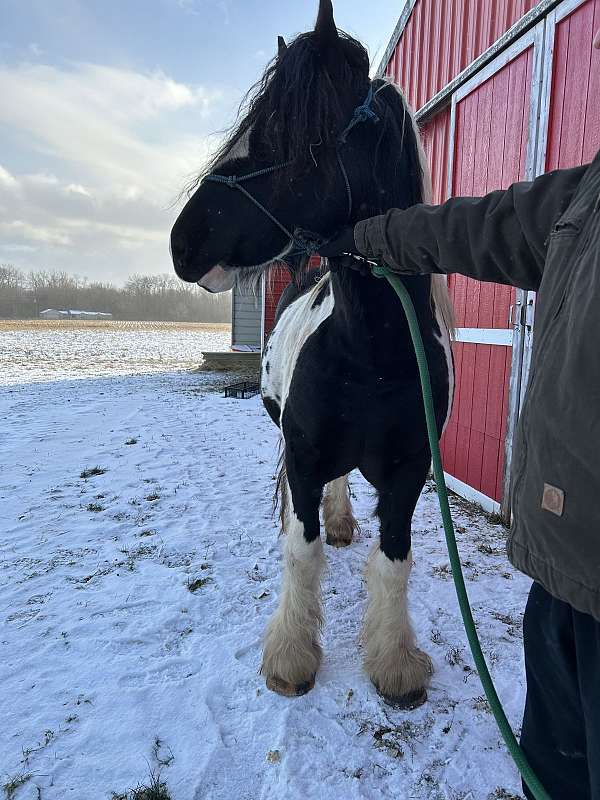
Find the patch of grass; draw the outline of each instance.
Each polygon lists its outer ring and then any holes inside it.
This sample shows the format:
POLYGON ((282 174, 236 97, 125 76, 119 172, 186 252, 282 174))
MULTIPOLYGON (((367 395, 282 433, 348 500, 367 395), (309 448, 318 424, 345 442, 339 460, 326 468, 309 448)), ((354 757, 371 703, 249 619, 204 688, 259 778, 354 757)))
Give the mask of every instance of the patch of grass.
POLYGON ((375 725, 369 720, 363 720, 358 731, 358 736, 368 731, 371 733, 375 747, 385 752, 394 759, 400 759, 404 757, 407 750, 414 756, 416 749, 416 744, 423 740, 434 724, 434 717, 428 714, 419 724, 409 720, 405 720, 396 725, 390 726, 375 725))
POLYGON ((84 469, 80 474, 80 479, 87 479, 94 476, 99 475, 105 474, 107 471, 107 469, 97 466, 93 467, 84 469))
POLYGON ((172 800, 167 785, 160 780, 160 773, 151 772, 149 785, 145 786, 140 784, 135 788, 131 789, 124 793, 112 793, 111 800, 172 800))
POLYGON ((500 515, 496 513, 484 512, 484 516, 485 516, 489 524, 494 525, 501 526, 507 529, 509 526, 503 519, 500 515))
POLYGON ((396 735, 396 731, 392 728, 386 727, 380 727, 374 731, 373 736, 375 746, 386 751, 391 757, 398 759, 404 757, 404 750, 400 744, 399 739, 396 735))
POLYGON ((446 662, 452 666, 457 666, 463 664, 462 647, 451 647, 447 652, 445 656, 446 662))
POLYGON ((18 789, 25 784, 31 779, 32 775, 31 773, 21 773, 23 774, 13 777, 2 786, 4 791, 6 800, 11 800, 13 799, 18 789))
POLYGON ((432 629, 430 636, 431 641, 435 644, 442 644, 443 642, 443 636, 440 630, 438 629, 432 629))
POLYGON ((434 576, 445 579, 450 579, 452 576, 452 572, 450 564, 446 563, 446 564, 434 566, 432 569, 432 572, 434 576))
MULTIPOLYGON (((38 742, 36 746, 22 749, 23 758, 22 763, 28 764, 27 763, 31 754, 41 751, 51 743, 55 737, 54 730, 48 729, 44 731, 44 736, 43 741, 38 742)), ((64 642, 64 635, 63 640, 64 642)))
POLYGON ((204 586, 213 582, 212 578, 208 577, 206 578, 200 578, 190 581, 188 578, 187 586, 188 590, 193 593, 204 587, 204 586))
POLYGON ((481 543, 477 545, 478 551, 482 553, 487 555, 504 556, 506 552, 504 547, 495 547, 487 543, 481 543))
POLYGON ((90 503, 86 506, 86 510, 97 513, 104 511, 105 509, 103 506, 97 503, 90 503))
POLYGON ((512 794, 502 787, 497 787, 494 792, 488 795, 488 800, 521 800, 521 796, 512 794))
MULTIPOLYGON (((155 760, 160 767, 168 767, 174 760, 174 755, 170 747, 156 735, 153 745, 152 754, 155 760)), ((185 632, 187 633, 191 633, 191 629, 185 632)))
POLYGON ((518 620, 509 614, 505 614, 497 611, 495 611, 491 613, 494 618, 508 626, 516 626, 519 624, 518 620))
POLYGON ((171 800, 171 796, 167 787, 166 783, 162 783, 159 775, 150 774, 150 786, 142 786, 140 783, 135 789, 131 789, 123 794, 119 794, 113 791, 111 800, 171 800))
POLYGON ((481 695, 473 699, 473 706, 476 710, 490 714, 493 712, 485 695, 481 695))
POLYGON ((138 439, 134 437, 130 437, 125 443, 125 445, 132 446, 130 445, 134 445, 138 443, 138 439))

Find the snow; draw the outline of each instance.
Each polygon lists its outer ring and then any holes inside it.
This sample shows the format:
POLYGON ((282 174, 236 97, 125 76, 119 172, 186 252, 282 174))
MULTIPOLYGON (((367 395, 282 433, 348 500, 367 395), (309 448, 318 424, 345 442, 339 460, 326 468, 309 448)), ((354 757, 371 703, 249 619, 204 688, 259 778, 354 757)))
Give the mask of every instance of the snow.
MULTIPOLYGON (((348 549, 326 548, 329 568, 323 587, 326 614, 324 663, 313 692, 292 700, 268 692, 259 673, 262 632, 276 603, 282 564, 277 525, 271 514, 277 433, 258 400, 225 399, 216 389, 226 378, 186 372, 165 373, 17 383, 0 388, 0 415, 5 422, 0 458, 1 579, 0 612, 0 785, 22 776, 28 780, 14 793, 15 800, 105 799, 147 780, 151 769, 159 770, 174 800, 268 800, 411 798, 418 800, 520 797, 518 776, 482 697, 457 608, 434 488, 427 485, 414 518, 411 606, 420 644, 433 658, 435 670, 427 704, 414 712, 399 712, 384 705, 362 671, 357 640, 365 597, 363 570, 376 530, 373 493, 357 473, 350 477, 361 533, 348 549), (82 471, 96 467, 106 471, 81 479, 82 471)), ((529 581, 511 570, 504 554, 504 531, 458 499, 453 503, 470 598, 492 675, 514 730, 519 728, 524 698, 521 622, 529 581)))
POLYGON ((0 326, 0 384, 27 382, 110 375, 126 375, 136 373, 163 372, 170 369, 190 368, 200 364, 202 351, 229 350, 231 331, 220 327, 149 323, 117 323, 103 323, 102 327, 85 327, 72 323, 59 323, 54 327, 18 326, 0 326))

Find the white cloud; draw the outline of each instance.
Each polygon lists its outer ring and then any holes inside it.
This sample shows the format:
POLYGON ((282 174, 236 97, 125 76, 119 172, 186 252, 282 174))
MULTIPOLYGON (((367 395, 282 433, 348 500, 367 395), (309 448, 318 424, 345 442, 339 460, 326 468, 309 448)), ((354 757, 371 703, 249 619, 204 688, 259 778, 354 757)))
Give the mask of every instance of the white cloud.
POLYGON ((169 116, 183 110, 193 110, 200 121, 220 97, 217 92, 178 83, 159 72, 148 74, 89 64, 74 65, 69 71, 50 66, 25 64, 15 67, 0 66, 0 123, 28 135, 37 151, 75 164, 86 173, 113 185, 142 185, 149 191, 172 192, 207 154, 207 141, 178 135, 176 126, 165 132, 169 116), (156 142, 155 127, 163 134, 156 142))
POLYGON ((22 64, 14 67, 0 66, 0 130, 9 131, 31 147, 33 163, 39 163, 37 172, 17 175, 6 158, 0 168, 0 245, 6 251, 32 255, 24 266, 36 266, 42 257, 53 266, 97 277, 125 280, 130 271, 158 272, 168 270, 168 234, 175 212, 169 207, 187 179, 199 169, 209 152, 209 138, 189 131, 201 131, 220 98, 220 92, 177 82, 160 71, 149 73, 90 64, 74 64, 65 69, 44 65, 22 64))
POLYGON ((11 188, 17 186, 17 182, 13 175, 12 175, 4 168, 0 164, 0 187, 7 187, 11 188))
POLYGON ((92 197, 92 193, 87 189, 83 186, 79 184, 75 184, 71 183, 64 187, 64 191, 68 193, 80 194, 88 197, 92 197))
POLYGON ((207 11, 206 6, 211 5, 217 8, 222 14, 225 25, 230 23, 230 0, 178 0, 177 5, 183 10, 188 13, 199 16, 207 11))
POLYGON ((22 238, 26 240, 31 240, 51 245, 66 246, 71 244, 70 238, 64 231, 51 227, 36 226, 22 220, 15 220, 13 221, 0 223, 0 235, 5 234, 9 237, 22 238))
POLYGON ((45 53, 36 42, 31 42, 28 47, 28 52, 37 58, 39 58, 45 53))

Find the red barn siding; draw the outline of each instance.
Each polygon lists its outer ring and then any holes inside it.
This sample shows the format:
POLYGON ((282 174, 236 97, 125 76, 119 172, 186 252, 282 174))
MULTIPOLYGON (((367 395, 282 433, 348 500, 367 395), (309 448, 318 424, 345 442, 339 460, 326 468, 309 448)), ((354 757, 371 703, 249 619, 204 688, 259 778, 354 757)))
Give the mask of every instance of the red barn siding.
POLYGON ((412 107, 416 109, 420 108, 488 48, 528 11, 536 5, 537 0, 418 0, 386 70, 386 74, 391 77, 403 88, 412 107))
MULTIPOLYGON (((280 266, 271 268, 271 269, 266 279, 264 307, 264 336, 265 340, 271 331, 274 325, 276 310, 281 295, 285 288, 290 282, 290 278, 289 273, 285 267, 280 266)), ((311 256, 309 263, 309 268, 319 267, 321 260, 319 256, 311 256)))
POLYGON ((267 275, 265 283, 265 287, 264 330, 264 337, 266 338, 274 326, 275 316, 277 304, 283 291, 290 281, 289 273, 285 267, 273 267, 267 275))
MULTIPOLYGON (((505 187, 524 177, 533 53, 529 48, 458 102, 456 108, 452 194, 457 195, 482 195, 494 189, 505 187)), ((508 388, 512 354, 511 347, 457 342, 454 346, 456 374, 456 393, 453 411, 443 442, 443 451, 446 470, 460 480, 499 502, 502 497, 505 424, 508 407, 508 388)), ((481 283, 456 274, 449 278, 449 286, 455 307, 457 328, 507 329, 509 308, 514 301, 514 289, 489 283, 481 283)))
POLYGON ((592 48, 593 37, 600 24, 600 0, 589 0, 558 23, 556 29, 553 62, 553 71, 546 157, 546 170, 576 166, 589 161, 593 158, 600 146, 600 52, 592 48))
POLYGON ((444 201, 448 195, 448 163, 450 128, 450 105, 421 127, 421 136, 431 174, 432 186, 432 202, 438 204, 444 201))

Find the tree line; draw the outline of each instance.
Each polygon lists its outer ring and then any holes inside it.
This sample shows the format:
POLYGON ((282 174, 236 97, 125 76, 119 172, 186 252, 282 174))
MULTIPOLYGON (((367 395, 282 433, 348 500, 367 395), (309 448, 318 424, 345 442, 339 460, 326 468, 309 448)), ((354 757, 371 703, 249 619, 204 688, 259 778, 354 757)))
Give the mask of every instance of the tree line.
POLYGON ((28 319, 37 318, 40 312, 48 308, 108 312, 116 319, 125 320, 177 321, 186 322, 231 322, 231 294, 209 295, 194 284, 187 284, 168 274, 150 276, 133 274, 121 288, 105 282, 91 282, 84 278, 61 271, 34 271, 26 273, 10 264, 0 265, 0 318, 13 319, 28 319))

